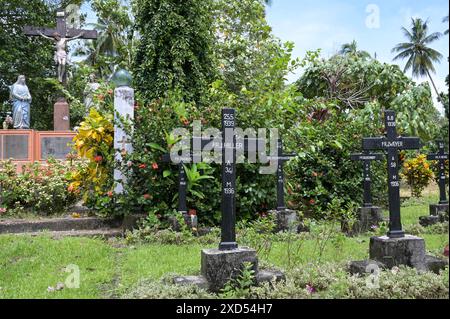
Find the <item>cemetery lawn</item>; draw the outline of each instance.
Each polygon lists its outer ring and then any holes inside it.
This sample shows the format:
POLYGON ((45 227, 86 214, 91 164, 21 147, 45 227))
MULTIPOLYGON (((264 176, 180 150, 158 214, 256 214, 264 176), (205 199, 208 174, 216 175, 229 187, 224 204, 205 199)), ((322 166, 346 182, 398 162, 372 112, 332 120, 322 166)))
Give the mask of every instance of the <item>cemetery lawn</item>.
MULTIPOLYGON (((121 239, 109 242, 99 239, 77 238, 68 238, 54 240, 45 235, 37 237, 6 235, 0 236, 0 298, 104 298, 121 297, 142 279, 159 279, 170 274, 194 275, 199 273, 200 265, 200 251, 208 246, 198 244, 186 245, 164 245, 152 244, 126 245, 121 239), (64 289, 57 291, 48 291, 48 287, 55 287, 59 283, 64 283, 69 273, 65 273, 65 267, 71 264, 79 265, 81 283, 79 289, 64 289)), ((315 240, 305 240, 301 248, 301 253, 296 261, 296 265, 305 265, 311 262, 342 262, 366 259, 368 255, 369 240, 370 234, 353 238, 344 237, 340 249, 336 250, 332 243, 328 243, 320 259, 317 253, 315 240)), ((419 216, 428 215, 428 203, 435 200, 435 196, 428 196, 418 201, 406 201, 402 210, 403 222, 406 228, 417 223, 419 216)), ((281 268, 288 268, 287 242, 274 242, 273 247, 267 256, 263 254, 259 256, 263 264, 268 262, 281 268)), ((427 251, 441 255, 443 248, 448 243, 448 234, 420 234, 426 241, 427 251)))

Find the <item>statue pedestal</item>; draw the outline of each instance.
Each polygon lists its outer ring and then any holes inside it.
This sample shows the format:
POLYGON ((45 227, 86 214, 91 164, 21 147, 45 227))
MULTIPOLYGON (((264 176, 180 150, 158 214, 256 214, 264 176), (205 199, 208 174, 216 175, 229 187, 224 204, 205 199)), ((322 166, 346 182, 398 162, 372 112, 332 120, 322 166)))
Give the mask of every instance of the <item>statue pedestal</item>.
POLYGON ((70 129, 70 120, 69 105, 65 99, 59 99, 54 105, 54 131, 69 131, 70 129))

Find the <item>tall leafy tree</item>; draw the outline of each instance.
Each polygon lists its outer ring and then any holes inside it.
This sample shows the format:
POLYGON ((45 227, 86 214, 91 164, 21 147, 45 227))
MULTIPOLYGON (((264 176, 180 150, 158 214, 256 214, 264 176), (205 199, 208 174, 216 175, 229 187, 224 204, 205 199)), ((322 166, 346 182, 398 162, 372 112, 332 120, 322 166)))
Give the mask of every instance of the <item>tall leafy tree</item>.
POLYGON ((419 77, 428 76, 438 96, 440 95, 430 73, 435 73, 434 63, 439 63, 442 58, 442 54, 436 50, 429 47, 430 44, 439 39, 442 35, 440 32, 435 32, 430 34, 428 23, 428 21, 424 21, 420 18, 412 18, 411 21, 412 22, 410 31, 406 27, 402 27, 403 32, 408 41, 396 45, 392 50, 393 53, 398 53, 393 60, 408 59, 404 69, 405 72, 411 69, 413 77, 419 77))
POLYGON ((134 68, 135 86, 139 88, 144 98, 148 100, 163 97, 171 90, 178 90, 186 101, 203 104, 206 90, 215 77, 213 58, 213 36, 211 6, 211 0, 134 0, 133 5, 136 21, 135 25, 140 35, 140 40, 134 60, 134 68))
POLYGON ((352 42, 343 44, 340 49, 338 53, 341 55, 347 55, 362 58, 371 58, 371 56, 367 51, 361 50, 358 49, 358 45, 355 39, 352 42))
POLYGON ((100 75, 107 78, 114 70, 118 66, 131 70, 132 58, 132 53, 134 46, 134 36, 133 23, 130 10, 126 6, 122 5, 120 0, 93 0, 92 7, 98 18, 98 22, 88 24, 88 26, 93 28, 98 31, 98 38, 91 42, 85 43, 76 50, 76 55, 85 57, 84 62, 95 68, 100 75))

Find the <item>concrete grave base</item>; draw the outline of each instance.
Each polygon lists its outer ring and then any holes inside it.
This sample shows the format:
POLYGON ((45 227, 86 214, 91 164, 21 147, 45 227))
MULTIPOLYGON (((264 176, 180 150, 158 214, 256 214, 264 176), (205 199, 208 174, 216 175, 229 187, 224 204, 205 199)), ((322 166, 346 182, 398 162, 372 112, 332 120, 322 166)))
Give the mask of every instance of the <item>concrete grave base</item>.
POLYGON ((419 224, 424 227, 426 227, 434 225, 440 222, 440 220, 439 216, 435 216, 429 215, 431 216, 425 216, 419 217, 419 224))
POLYGON ((448 204, 432 204, 429 206, 430 210, 430 215, 428 216, 423 216, 419 218, 419 223, 424 227, 426 227, 445 222, 449 220, 449 208, 448 204))
POLYGON ((257 274, 258 270, 258 260, 256 250, 244 247, 231 250, 207 249, 202 250, 201 257, 201 273, 209 283, 209 287, 211 291, 216 292, 223 288, 230 279, 235 278, 239 275, 243 267, 243 264, 247 262, 252 264, 253 271, 257 274))
POLYGON ((396 266, 404 265, 410 267, 423 271, 429 271, 438 272, 448 264, 448 261, 431 256, 426 256, 425 243, 423 238, 407 235, 402 238, 390 238, 386 236, 380 237, 372 237, 370 240, 370 261, 358 261, 350 262, 348 271, 352 274, 367 274, 372 268, 368 265, 375 265, 383 269, 385 268, 390 269, 396 266))
POLYGON ((429 207, 430 215, 433 216, 438 216, 442 213, 446 213, 448 217, 449 209, 449 205, 448 203, 446 204, 431 204, 429 207))
POLYGON ((372 237, 370 240, 370 246, 369 251, 370 259, 378 261, 384 264, 389 268, 401 265, 406 265, 412 267, 418 267, 423 266, 425 258, 425 240, 419 237, 409 235, 405 235, 405 237, 399 238, 390 238, 386 236, 380 237, 372 237))
POLYGON ((370 231, 372 226, 377 226, 384 221, 382 210, 380 207, 373 206, 369 207, 362 207, 358 208, 356 218, 356 222, 351 228, 345 220, 342 224, 342 230, 350 235, 356 234, 363 233, 370 231))
POLYGON ((201 257, 201 276, 180 276, 174 278, 173 283, 177 285, 194 285, 207 290, 217 293, 232 279, 238 278, 243 268, 243 263, 248 262, 252 264, 252 268, 255 273, 255 284, 257 285, 268 282, 285 280, 285 276, 281 271, 273 270, 259 270, 258 265, 258 258, 255 250, 249 248, 244 247, 227 251, 222 251, 218 249, 208 249, 202 250, 201 257))

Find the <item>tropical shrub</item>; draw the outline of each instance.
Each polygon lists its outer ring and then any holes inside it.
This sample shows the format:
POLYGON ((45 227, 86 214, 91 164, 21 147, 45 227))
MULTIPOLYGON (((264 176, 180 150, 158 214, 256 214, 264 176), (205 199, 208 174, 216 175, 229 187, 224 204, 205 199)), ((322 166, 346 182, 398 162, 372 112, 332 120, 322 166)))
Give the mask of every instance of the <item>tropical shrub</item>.
POLYGON ((105 215, 112 213, 112 204, 114 180, 113 182, 114 158, 113 139, 114 129, 112 110, 112 96, 113 92, 110 88, 103 93, 99 93, 94 100, 96 107, 91 108, 89 114, 80 125, 78 132, 74 139, 74 147, 79 157, 86 160, 71 176, 71 183, 68 191, 80 193, 84 201, 88 207, 94 208, 96 213, 105 215))
POLYGON ((404 161, 401 173, 401 177, 405 179, 411 190, 412 196, 416 197, 420 197, 423 191, 430 183, 433 179, 434 175, 429 163, 426 159, 426 155, 420 154, 414 158, 411 158, 404 161))
POLYGON ((18 173, 15 165, 10 161, 0 162, 0 183, 1 193, 0 208, 3 213, 11 216, 30 213, 32 214, 47 215, 62 213, 71 205, 75 203, 78 198, 77 194, 68 191, 70 174, 77 168, 70 162, 64 162, 49 159, 46 163, 41 163, 37 162, 24 165, 21 172, 18 173))
MULTIPOLYGON (((311 112, 309 116, 302 118, 300 123, 291 129, 289 136, 288 144, 293 149, 299 149, 298 156, 288 163, 286 172, 288 185, 289 198, 292 205, 305 213, 319 217, 327 212, 331 203, 338 200, 340 208, 347 210, 351 207, 362 203, 363 190, 362 185, 362 163, 350 159, 351 153, 361 152, 361 138, 374 134, 378 129, 359 118, 354 113, 346 114, 333 111, 333 105, 321 104, 319 102, 314 105, 317 110, 311 112)), ((373 162, 372 167, 372 192, 375 203, 384 203, 383 197, 385 185, 384 178, 385 167, 383 162, 373 162)))

